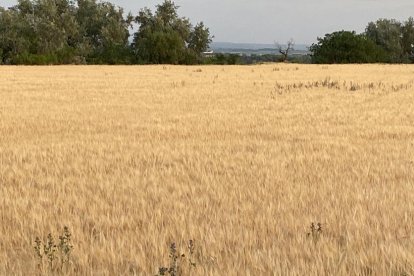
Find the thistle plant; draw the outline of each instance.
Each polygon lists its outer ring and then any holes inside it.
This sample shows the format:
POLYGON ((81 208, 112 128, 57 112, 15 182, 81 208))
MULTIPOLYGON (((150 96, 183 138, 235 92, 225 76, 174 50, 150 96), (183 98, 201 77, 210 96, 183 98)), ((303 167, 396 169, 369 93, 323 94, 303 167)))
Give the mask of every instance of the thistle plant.
MULTIPOLYGON (((186 257, 185 253, 179 254, 177 248, 176 243, 172 243, 170 246, 169 251, 169 255, 170 263, 168 267, 159 267, 157 276, 168 275, 173 276, 177 276, 182 275, 182 271, 183 269, 181 260, 184 260, 186 257)), ((194 240, 189 240, 187 247, 188 249, 188 258, 189 270, 191 273, 191 269, 196 266, 196 264, 194 260, 195 246, 194 240)))
POLYGON ((62 271, 65 265, 69 263, 70 259, 70 255, 73 248, 71 241, 71 234, 68 227, 64 226, 63 234, 59 237, 60 243, 56 244, 53 237, 51 233, 48 234, 46 240, 42 241, 39 237, 36 237, 35 242, 34 248, 36 256, 38 259, 38 269, 43 271, 43 265, 45 260, 47 261, 49 270, 51 272, 62 271), (57 261, 60 260, 60 266, 57 266, 57 261))
POLYGON ((50 232, 47 237, 47 240, 43 247, 44 249, 44 254, 47 258, 49 265, 49 267, 52 271, 53 269, 53 262, 56 258, 55 253, 57 249, 57 248, 56 244, 55 244, 52 236, 50 232))
POLYGON ((322 230, 322 224, 318 222, 319 223, 313 223, 312 221, 310 228, 310 232, 307 233, 307 236, 312 238, 314 242, 317 242, 319 239, 323 231, 322 230))
POLYGON ((65 264, 69 263, 70 257, 71 252, 73 248, 73 246, 71 243, 71 234, 67 226, 65 226, 64 229, 63 234, 60 236, 59 237, 60 242, 58 246, 59 250, 61 254, 61 267, 62 269, 65 264))

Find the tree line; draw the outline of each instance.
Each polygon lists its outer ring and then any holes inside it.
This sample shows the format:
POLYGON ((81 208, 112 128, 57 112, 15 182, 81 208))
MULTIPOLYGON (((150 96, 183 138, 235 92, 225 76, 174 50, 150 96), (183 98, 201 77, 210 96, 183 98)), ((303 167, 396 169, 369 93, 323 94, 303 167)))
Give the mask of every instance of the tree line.
POLYGON ((0 64, 158 64, 162 63, 179 64, 193 64, 201 62, 203 52, 207 50, 212 39, 208 28, 201 22, 193 25, 189 19, 178 15, 178 7, 174 2, 167 0, 157 6, 154 12, 148 8, 144 8, 135 16, 130 13, 125 16, 123 9, 109 2, 103 2, 95 0, 19 0, 16 6, 6 9, 0 6, 0 64), (129 38, 134 22, 138 25, 137 31, 132 34, 132 42, 129 38))
MULTIPOLYGON (((123 9, 111 3, 94 0, 18 0, 17 5, 7 9, 0 7, 0 64, 198 64, 202 63, 213 64, 232 64, 261 62, 281 60, 276 52, 275 55, 240 57, 236 55, 219 54, 208 58, 203 57, 203 52, 209 49, 212 38, 208 27, 202 22, 193 25, 188 18, 179 16, 178 11, 179 7, 171 0, 167 0, 156 6, 154 11, 148 8, 141 9, 137 15, 125 14, 123 9), (137 30, 132 33, 135 25, 137 30)), ((295 58, 295 62, 331 63, 414 63, 414 20, 411 16, 406 22, 387 19, 380 19, 375 22, 370 22, 363 33, 359 34, 353 31, 338 31, 326 35, 310 46, 310 58, 295 58)), ((286 49, 283 60, 292 60, 286 49)), ((279 52, 283 54, 283 49, 279 46, 279 52)))
POLYGON ((327 34, 322 38, 317 38, 318 42, 312 45, 310 48, 313 63, 414 63, 414 20, 411 16, 407 21, 401 22, 391 19, 380 19, 375 22, 370 22, 367 26, 364 33, 358 34, 353 31, 340 31, 327 34))

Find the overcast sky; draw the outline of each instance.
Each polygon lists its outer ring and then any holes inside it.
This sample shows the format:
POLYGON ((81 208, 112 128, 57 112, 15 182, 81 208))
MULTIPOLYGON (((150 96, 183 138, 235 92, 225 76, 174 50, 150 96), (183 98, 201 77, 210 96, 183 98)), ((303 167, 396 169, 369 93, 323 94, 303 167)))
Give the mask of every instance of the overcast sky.
MULTIPOLYGON (((179 14, 190 18, 193 23, 203 21, 210 29, 211 33, 215 36, 214 41, 221 42, 266 43, 285 42, 291 38, 295 40, 297 44, 303 43, 308 44, 315 42, 316 37, 338 30, 355 30, 359 33, 363 31, 368 22, 381 18, 393 18, 401 21, 405 20, 410 16, 414 16, 414 0, 175 0, 180 7, 179 14)), ((122 7, 127 11, 131 11, 135 14, 142 8, 146 6, 152 8, 163 0, 156 1, 144 0, 108 0, 111 2, 122 7)), ((18 2, 13 0, 0 0, 0 6, 7 7, 18 2)))

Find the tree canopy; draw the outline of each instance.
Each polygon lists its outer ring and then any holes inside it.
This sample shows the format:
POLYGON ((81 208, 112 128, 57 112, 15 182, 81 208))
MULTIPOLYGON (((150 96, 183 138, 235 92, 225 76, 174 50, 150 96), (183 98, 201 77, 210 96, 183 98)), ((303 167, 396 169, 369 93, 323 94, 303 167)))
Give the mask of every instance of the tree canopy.
POLYGON ((178 6, 171 1, 167 0, 162 4, 158 5, 154 14, 149 8, 142 9, 134 21, 140 26, 134 36, 133 45, 137 58, 140 63, 158 64, 162 63, 179 64, 191 64, 199 62, 201 58, 201 54, 208 49, 211 39, 209 29, 205 27, 202 22, 193 27, 188 18, 178 16, 178 6))
POLYGON ((414 62, 414 20, 411 16, 408 20, 402 23, 392 19, 380 19, 375 22, 370 22, 367 26, 364 33, 360 34, 353 32, 342 31, 326 34, 324 38, 318 38, 318 43, 314 44, 309 48, 312 53, 312 61, 315 63, 371 63, 375 62, 396 63, 410 63, 414 62))
POLYGON ((392 63, 403 63, 413 61, 414 43, 414 21, 411 16, 406 22, 402 23, 392 19, 380 19, 375 22, 370 22, 366 28, 365 34, 386 52, 386 61, 392 63))
POLYGON ((348 31, 341 31, 328 34, 326 34, 324 38, 318 38, 318 43, 314 44, 309 48, 312 53, 312 59, 314 63, 337 63, 341 64, 346 63, 367 63, 380 62, 384 60, 384 56, 385 54, 383 50, 371 40, 364 35, 348 31))
MULTIPOLYGON (((164 0, 152 10, 146 7, 142 9, 135 15, 130 13, 125 14, 123 9, 109 2, 98 0, 18 0, 16 5, 7 9, 0 7, 0 64, 196 64, 205 63, 228 64, 268 59, 268 57, 260 58, 252 56, 248 57, 216 54, 212 57, 205 58, 202 53, 208 50, 212 40, 209 28, 202 22, 194 24, 187 18, 179 15, 179 7, 171 0, 164 0)), ((310 47, 312 63, 371 63, 376 62, 399 63, 414 63, 414 20, 411 16, 405 23, 390 19, 380 19, 367 25, 364 33, 358 34, 352 31, 339 31, 327 34, 310 47)), ((287 59, 290 47, 289 42, 286 52, 279 45, 279 51, 283 56, 282 61, 287 59)))
POLYGON ((193 27, 188 18, 178 16, 178 7, 172 1, 166 0, 158 6, 154 15, 149 8, 142 9, 136 17, 131 14, 124 15, 123 9, 109 2, 103 2, 95 0, 18 0, 17 5, 8 9, 0 7, 0 64, 61 64, 72 63, 115 64, 144 63, 169 63, 173 64, 194 63, 200 62, 202 52, 206 50, 211 42, 211 37, 209 31, 202 22, 193 27), (138 24, 138 30, 133 36, 133 44, 129 40, 133 22, 138 24))

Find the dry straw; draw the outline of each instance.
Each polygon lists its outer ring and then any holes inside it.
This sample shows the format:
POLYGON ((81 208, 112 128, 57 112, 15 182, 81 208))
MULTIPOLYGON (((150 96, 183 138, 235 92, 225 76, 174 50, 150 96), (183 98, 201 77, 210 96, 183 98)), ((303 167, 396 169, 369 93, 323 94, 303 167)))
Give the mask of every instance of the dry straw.
POLYGON ((190 275, 413 275, 414 255, 414 66, 380 65, 319 66, 308 65, 271 64, 262 66, 196 67, 155 66, 127 67, 118 66, 0 67, 0 275, 66 274, 71 275, 154 275, 158 273, 190 275), (70 243, 57 248, 65 225, 70 235, 70 243), (43 254, 49 240, 54 255, 43 254))

